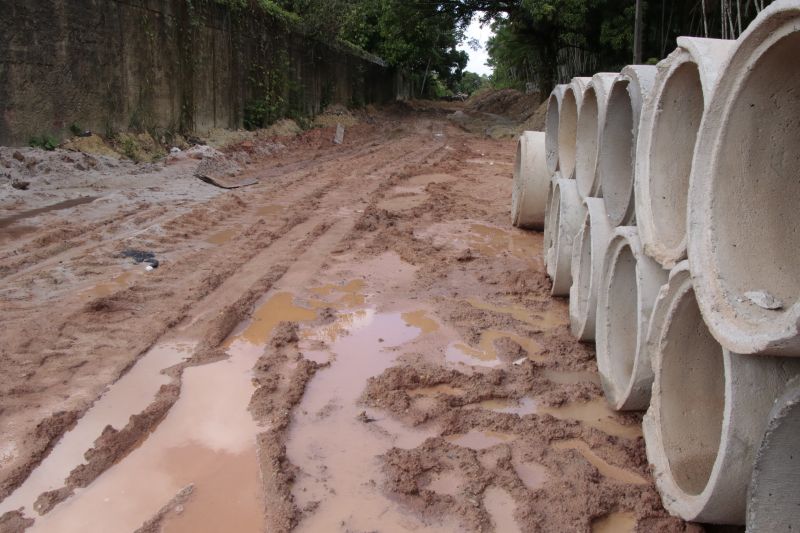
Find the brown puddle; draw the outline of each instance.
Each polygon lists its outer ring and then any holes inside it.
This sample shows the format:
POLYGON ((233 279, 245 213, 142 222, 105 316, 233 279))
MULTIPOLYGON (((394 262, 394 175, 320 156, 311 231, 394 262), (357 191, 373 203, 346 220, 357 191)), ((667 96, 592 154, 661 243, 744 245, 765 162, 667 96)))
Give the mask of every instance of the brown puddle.
POLYGON ((417 311, 402 313, 401 316, 408 326, 416 327, 421 330, 421 334, 426 334, 434 332, 439 329, 439 324, 434 320, 426 316, 427 312, 424 310, 419 310, 417 311))
POLYGON ((220 231, 213 234, 206 239, 206 242, 216 245, 221 245, 226 243, 230 241, 239 234, 242 232, 241 228, 235 227, 236 228, 231 228, 220 231))
POLYGON ((315 311, 295 306, 291 293, 279 293, 269 297, 256 309, 251 320, 227 342, 229 359, 202 366, 187 368, 183 373, 181 396, 152 434, 123 460, 108 470, 89 486, 36 522, 33 529, 43 531, 131 531, 139 527, 190 483, 196 488, 179 516, 170 517, 168 531, 174 532, 225 531, 259 531, 263 529, 263 505, 255 439, 260 430, 247 409, 254 390, 251 371, 274 327, 281 321, 307 321, 316 318, 315 311))
POLYGON ((316 509, 299 524, 297 531, 372 530, 405 530, 423 526, 421 520, 410 515, 378 489, 382 475, 380 456, 393 446, 408 448, 417 446, 436 432, 408 428, 399 421, 371 412, 367 415, 376 421, 366 423, 358 419, 364 408, 358 402, 368 379, 379 374, 392 365, 399 354, 398 347, 414 339, 421 331, 415 327, 408 327, 399 313, 382 314, 370 309, 366 311, 366 318, 352 326, 348 335, 340 336, 331 347, 332 363, 328 368, 321 369, 309 383, 304 396, 294 415, 286 446, 288 457, 300 470, 292 489, 300 509, 318 501, 316 509))
POLYGON ((366 301, 366 297, 363 293, 365 284, 364 280, 358 279, 351 281, 344 285, 333 285, 331 284, 311 289, 311 292, 321 296, 328 297, 337 294, 342 294, 334 303, 339 308, 343 306, 348 307, 356 307, 364 305, 366 301))
POLYGON ((82 292, 85 297, 93 298, 96 297, 105 297, 125 288, 129 287, 137 276, 141 275, 142 271, 131 270, 127 270, 118 275, 110 281, 100 283, 82 292))
POLYGON ((4 218, 0 218, 0 228, 4 228, 14 223, 19 220, 30 218, 49 212, 61 210, 92 202, 98 198, 97 196, 87 196, 60 202, 43 207, 24 211, 4 218))
POLYGON ((610 435, 632 439, 642 436, 642 431, 640 425, 624 425, 614 419, 615 413, 607 405, 603 398, 581 403, 568 403, 559 407, 548 407, 544 406, 539 409, 541 413, 549 414, 560 419, 577 420, 610 435))
POLYGON ((279 205, 270 204, 263 206, 257 210, 257 214, 261 216, 267 216, 276 215, 284 211, 284 207, 279 205))
POLYGON ((513 517, 516 505, 513 499, 509 493, 503 489, 493 486, 489 486, 484 493, 484 505, 491 518, 491 521, 495 531, 505 533, 521 533, 521 530, 513 517))
POLYGON ((385 199, 378 203, 378 208, 396 212, 413 209, 422 205, 429 199, 429 195, 425 193, 415 194, 398 195, 385 199))
POLYGON ((634 533, 636 526, 636 521, 634 513, 624 512, 616 512, 595 520, 592 523, 592 533, 634 533))
POLYGON ((490 448, 496 445, 513 441, 517 437, 510 434, 485 430, 472 429, 464 434, 448 435, 445 439, 456 445, 474 450, 482 450, 490 448))
POLYGON ((531 339, 510 332, 488 329, 483 332, 478 347, 472 347, 462 343, 454 343, 449 346, 446 353, 446 360, 455 363, 463 363, 468 365, 487 366, 493 367, 502 364, 503 362, 510 363, 524 360, 524 357, 513 361, 502 361, 499 356, 496 341, 503 339, 511 340, 521 346, 527 353, 527 358, 536 361, 543 361, 542 350, 538 343, 531 339))
POLYGON ((501 413, 515 414, 521 416, 538 413, 539 409, 539 405, 535 398, 524 397, 520 400, 506 399, 491 399, 480 402, 476 405, 483 409, 501 413))
POLYGON ((181 342, 159 344, 150 349, 124 376, 110 387, 80 419, 73 429, 64 434, 50 453, 30 475, 23 484, 0 504, 0 515, 9 510, 25 507, 29 510, 29 515, 33 515, 32 504, 42 492, 58 489, 74 467, 84 462, 83 453, 93 446, 94 441, 108 424, 119 430, 126 425, 130 416, 144 410, 155 397, 160 386, 171 380, 161 373, 162 369, 175 365, 190 354, 193 344, 181 342))
POLYGON ((562 371, 545 369, 540 373, 547 379, 553 383, 567 385, 582 383, 586 382, 595 384, 599 386, 601 385, 599 374, 591 371, 562 371))
POLYGON ((511 231, 482 224, 470 224, 469 246, 488 256, 495 256, 507 252, 520 259, 540 264, 542 263, 542 251, 541 242, 531 233, 511 231))
POLYGON ((475 299, 468 299, 467 303, 477 309, 488 311, 500 314, 507 314, 521 322, 546 330, 568 324, 568 318, 560 316, 554 312, 538 314, 533 314, 523 306, 517 305, 502 306, 493 304, 475 299))
POLYGON ((649 483, 638 474, 610 464, 594 453, 586 443, 577 439, 569 439, 571 440, 558 441, 553 443, 554 448, 560 450, 576 450, 581 453, 588 462, 597 468, 600 473, 606 477, 622 483, 642 485, 649 483))
POLYGON ((513 460, 512 465, 519 478, 528 489, 533 490, 537 490, 545 485, 549 477, 548 470, 542 465, 532 462, 522 462, 513 460))

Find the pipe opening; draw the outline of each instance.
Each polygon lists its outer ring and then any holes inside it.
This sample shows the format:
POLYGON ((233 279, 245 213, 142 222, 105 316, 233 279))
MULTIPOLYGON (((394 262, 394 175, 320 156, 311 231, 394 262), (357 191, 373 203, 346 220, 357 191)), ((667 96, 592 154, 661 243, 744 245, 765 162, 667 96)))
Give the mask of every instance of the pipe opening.
POLYGON ((546 161, 549 170, 553 172, 558 169, 559 157, 558 151, 559 127, 559 122, 560 118, 558 97, 552 93, 548 101, 545 129, 546 134, 545 139, 546 161))
POLYGON ((597 94, 593 86, 587 89, 584 95, 577 124, 576 166, 575 173, 579 192, 582 197, 592 196, 597 160, 597 151, 599 108, 597 100, 597 94))
POLYGON ((679 488, 688 494, 697 495, 703 491, 708 482, 719 450, 725 402, 725 367, 722 349, 711 335, 703 320, 692 288, 679 295, 666 321, 661 341, 660 411, 661 431, 665 451, 673 478, 679 488))
POLYGON ((652 204, 653 219, 657 240, 672 249, 680 247, 686 235, 686 215, 689 181, 696 139, 704 108, 704 100, 701 82, 697 65, 691 62, 685 62, 676 68, 666 82, 659 100, 657 115, 654 121, 650 160, 650 196, 652 204))
POLYGON ((629 245, 625 243, 619 250, 613 260, 607 300, 608 318, 607 349, 610 361, 610 371, 615 389, 622 390, 626 388, 632 377, 637 348, 638 332, 638 287, 636 271, 636 259, 629 245))
POLYGON ((633 112, 629 91, 629 81, 620 79, 613 85, 609 98, 606 116, 606 123, 601 142, 599 165, 599 174, 602 180, 603 196, 608 217, 613 226, 622 224, 628 211, 632 199, 634 178, 633 169, 634 131, 633 112))
POLYGON ((566 90, 562 100, 561 109, 559 115, 558 142, 559 165, 561 169, 562 178, 570 179, 575 168, 576 135, 577 131, 578 112, 575 95, 571 87, 566 90))
POLYGON ((796 31, 770 46, 744 75, 721 130, 712 181, 715 198, 711 205, 712 230, 718 235, 716 265, 723 281, 732 292, 731 303, 745 316, 757 316, 763 320, 775 319, 776 312, 758 308, 742 296, 744 292, 765 290, 782 301, 783 309, 788 310, 797 302, 800 291, 800 263, 796 260, 800 245, 800 226, 796 220, 800 196, 800 69, 796 68, 800 51, 800 32, 796 31))

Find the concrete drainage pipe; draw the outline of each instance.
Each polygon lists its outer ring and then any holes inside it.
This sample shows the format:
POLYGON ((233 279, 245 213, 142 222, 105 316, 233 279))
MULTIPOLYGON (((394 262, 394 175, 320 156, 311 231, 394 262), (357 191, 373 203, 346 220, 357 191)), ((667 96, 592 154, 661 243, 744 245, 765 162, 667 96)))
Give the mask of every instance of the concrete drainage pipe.
POLYGON ((581 103, 579 107, 577 128, 575 177, 578 184, 578 191, 582 198, 601 196, 601 185, 597 175, 598 157, 598 149, 601 141, 600 136, 605 127, 606 116, 607 98, 618 73, 598 73, 593 76, 587 86, 581 103))
POLYGON ((684 283, 670 295, 667 311, 659 333, 653 360, 654 379, 651 403, 643 422, 644 435, 648 460, 653 466, 656 483, 666 510, 686 520, 722 524, 744 524, 747 487, 750 480, 755 452, 762 438, 770 409, 788 381, 800 371, 800 359, 757 357, 736 354, 720 347, 704 324, 691 283, 684 283))
POLYGON ((600 141, 597 172, 599 181, 602 185, 602 194, 607 215, 612 226, 633 225, 635 218, 634 193, 634 157, 636 150, 641 109, 653 85, 657 70, 655 66, 633 65, 624 68, 614 82, 609 93, 604 128, 600 136, 600 141))
POLYGON ((555 172, 550 180, 547 197, 545 219, 545 224, 543 240, 543 252, 546 270, 547 275, 552 278, 554 265, 552 261, 554 236, 553 226, 554 222, 553 217, 553 195, 556 183, 561 179, 560 172, 555 172))
POLYGON ((563 179, 574 179, 575 173, 578 114, 586 87, 592 79, 587 77, 575 77, 564 91, 559 114, 558 137, 558 151, 559 169, 563 179))
POLYGON ((646 371, 650 361, 645 345, 646 334, 653 306, 660 287, 666 282, 668 273, 653 260, 645 255, 636 227, 618 227, 613 233, 603 259, 603 272, 598 286, 596 336, 597 362, 603 388, 608 402, 615 410, 640 410, 648 407, 650 399, 650 374, 646 371))
POLYGON ((602 199, 586 198, 584 202, 586 213, 582 226, 573 244, 572 269, 572 282, 569 306, 570 324, 573 335, 581 341, 595 341, 596 314, 598 286, 601 280, 604 255, 613 230, 608 221, 602 199))
POLYGON ((585 213, 585 209, 579 197, 575 180, 561 179, 556 182, 554 189, 551 208, 551 216, 553 220, 553 240, 551 260, 552 264, 552 285, 551 294, 555 296, 568 296, 572 281, 571 277, 571 262, 573 241, 581 226, 585 213))
POLYGON ((558 162, 558 147, 559 121, 561 105, 565 91, 568 86, 567 84, 559 84, 553 89, 548 100, 545 127, 545 148, 547 168, 551 174, 557 171, 559 167, 558 162))
POLYGON ((686 210, 690 175, 698 128, 715 86, 722 63, 727 59, 735 41, 681 37, 678 41, 679 48, 656 66, 658 70, 652 91, 642 108, 635 162, 635 205, 637 221, 646 253, 668 269, 686 257, 686 210))
POLYGON ((800 2, 778 0, 762 11, 741 37, 721 77, 700 131, 690 186, 689 215, 689 255, 700 307, 712 333, 723 346, 739 353, 790 356, 800 356, 800 229, 798 225, 798 206, 800 202, 800 64, 800 2))
POLYGON ((544 151, 545 139, 545 134, 540 132, 525 131, 518 140, 516 159, 513 176, 512 203, 512 224, 517 227, 542 230, 545 224, 545 215, 550 175, 546 168, 544 151))
POLYGON ((788 383, 785 391, 775 403, 772 409, 763 439, 757 452, 748 496, 747 513, 747 530, 752 533, 786 533, 797 530, 797 526, 800 522, 800 507, 796 504, 800 492, 800 455, 796 446, 800 438, 800 378, 795 378, 788 383))

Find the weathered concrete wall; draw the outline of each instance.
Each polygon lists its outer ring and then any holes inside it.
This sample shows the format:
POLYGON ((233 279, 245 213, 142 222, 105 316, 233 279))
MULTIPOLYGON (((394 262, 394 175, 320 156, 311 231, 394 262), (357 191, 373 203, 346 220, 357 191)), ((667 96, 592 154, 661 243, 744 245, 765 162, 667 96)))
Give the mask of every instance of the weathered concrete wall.
POLYGON ((25 144, 33 135, 64 135, 72 123, 100 133, 131 129, 202 131, 215 127, 242 127, 246 108, 258 101, 275 113, 313 114, 327 103, 370 103, 394 98, 396 76, 375 58, 304 36, 277 18, 247 9, 233 10, 205 0, 0 0, 0 119, 0 144, 25 144))

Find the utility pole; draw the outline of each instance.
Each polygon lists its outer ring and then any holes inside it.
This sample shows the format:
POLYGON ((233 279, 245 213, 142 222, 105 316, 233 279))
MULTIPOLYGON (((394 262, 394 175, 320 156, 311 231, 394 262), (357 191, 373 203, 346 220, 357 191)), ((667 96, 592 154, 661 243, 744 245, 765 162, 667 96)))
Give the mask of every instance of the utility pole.
POLYGON ((633 64, 642 64, 642 31, 643 9, 641 4, 641 0, 636 0, 635 5, 635 18, 633 42, 633 64))

